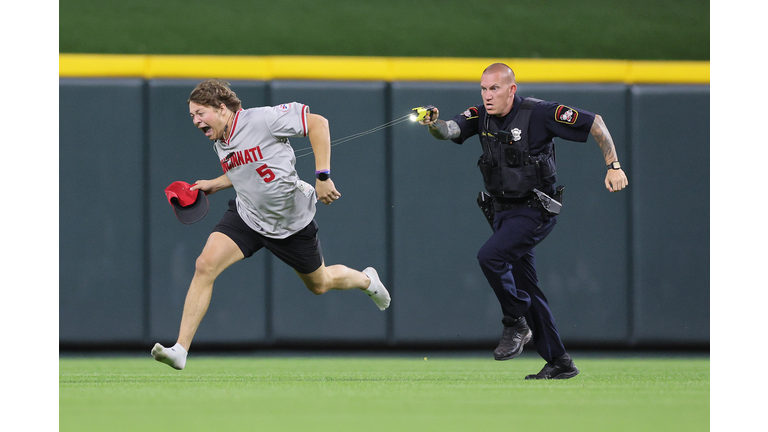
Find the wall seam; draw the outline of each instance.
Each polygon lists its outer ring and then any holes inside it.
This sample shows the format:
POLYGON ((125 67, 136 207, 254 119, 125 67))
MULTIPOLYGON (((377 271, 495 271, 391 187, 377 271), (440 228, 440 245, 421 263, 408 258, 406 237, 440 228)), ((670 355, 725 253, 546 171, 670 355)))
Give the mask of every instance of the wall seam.
MULTIPOLYGON (((385 128, 385 135, 385 225, 385 259, 387 267, 386 276, 387 286, 391 296, 395 296, 396 288, 394 284, 395 277, 394 266, 394 184, 394 176, 392 170, 394 156, 393 137, 392 128, 385 128)), ((394 303, 389 306, 386 315, 386 340, 388 345, 393 346, 396 344, 394 327, 394 311, 395 307, 394 303)), ((391 83, 385 81, 384 94, 384 104, 385 120, 387 124, 392 121, 392 88, 391 83)))
MULTIPOLYGON (((633 348, 636 344, 635 325, 635 295, 634 258, 635 240, 633 227, 634 221, 634 196, 632 188, 628 187, 626 190, 627 194, 626 216, 627 232, 626 240, 627 264, 627 279, 626 283, 627 289, 627 345, 633 348)), ((636 165, 633 161, 633 148, 634 126, 633 117, 634 99, 632 94, 634 86, 627 86, 626 93, 625 121, 627 125, 625 135, 628 166, 628 177, 633 173, 633 169, 636 165)))
POLYGON ((143 226, 142 235, 143 269, 142 273, 143 287, 142 291, 144 315, 143 316, 143 341, 149 345, 151 333, 151 240, 150 181, 151 183, 150 136, 150 109, 149 80, 143 80, 142 87, 142 104, 143 108, 142 123, 142 163, 143 167, 142 178, 142 197, 143 201, 142 212, 143 226))
MULTIPOLYGON (((274 315, 273 311, 274 301, 274 291, 273 293, 274 284, 273 261, 271 253, 267 253, 264 258, 265 266, 265 271, 264 280, 265 284, 264 297, 264 305, 265 343, 269 346, 274 345, 274 315)), ((265 81, 264 90, 264 99, 267 105, 270 106, 276 105, 272 99, 272 85, 273 81, 265 81)))

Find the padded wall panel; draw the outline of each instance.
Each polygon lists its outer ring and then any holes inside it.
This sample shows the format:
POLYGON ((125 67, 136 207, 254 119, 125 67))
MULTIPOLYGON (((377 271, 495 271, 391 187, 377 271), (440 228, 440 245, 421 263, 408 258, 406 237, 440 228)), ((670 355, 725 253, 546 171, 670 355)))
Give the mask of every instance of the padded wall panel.
MULTIPOLYGON (((205 218, 193 225, 184 225, 177 220, 164 194, 165 187, 175 181, 184 181, 191 184, 200 179, 212 179, 222 175, 222 170, 212 144, 193 124, 190 118, 187 99, 198 80, 150 80, 149 85, 149 165, 150 181, 148 205, 149 210, 151 285, 150 330, 152 341, 174 343, 178 334, 185 297, 195 270, 195 261, 202 250, 211 231, 227 209, 228 201, 235 198, 234 189, 226 189, 209 196, 210 209, 205 218)), ((263 343, 267 336, 267 312, 265 303, 268 290, 265 255, 257 254, 226 269, 215 282, 211 303, 195 337, 194 343, 263 343)), ((267 85, 262 82, 244 82, 232 81, 231 86, 243 103, 245 108, 264 105, 267 85)))
MULTIPOLYGON (((393 128, 393 207, 394 281, 397 291, 397 306, 394 311, 394 340, 398 343, 418 344, 425 343, 440 343, 455 344, 485 342, 490 343, 501 334, 501 311, 492 289, 488 286, 476 260, 477 251, 492 232, 476 204, 477 194, 484 186, 475 162, 481 153, 480 145, 471 139, 461 145, 433 138, 424 126, 409 122, 393 128)), ((397 82, 392 84, 392 119, 408 114, 412 108, 429 104, 437 106, 440 111, 440 118, 447 120, 479 101, 479 84, 397 82)))
MULTIPOLYGON (((565 186, 564 206, 555 229, 536 249, 537 266, 540 285, 548 299, 562 338, 566 343, 573 342, 592 344, 624 344, 629 339, 629 279, 628 254, 630 243, 628 226, 630 197, 636 182, 630 169, 626 169, 630 184, 629 188, 615 193, 608 192, 604 184, 606 170, 604 156, 596 141, 591 135, 585 143, 555 139, 558 172, 557 183, 565 186)), ((628 93, 624 85, 564 85, 520 85, 518 91, 521 96, 530 96, 563 104, 600 115, 605 122, 614 140, 619 159, 626 168, 632 163, 629 149, 627 117, 628 93)))
MULTIPOLYGON (((332 147, 331 176, 342 197, 331 205, 317 204, 316 220, 319 226, 319 237, 326 265, 342 264, 357 270, 372 266, 376 268, 385 285, 389 286, 386 252, 387 227, 386 222, 386 132, 380 131, 332 147)), ((358 290, 329 292, 317 297, 308 290, 290 267, 274 257, 272 261, 274 288, 272 295, 274 341, 284 343, 292 341, 329 342, 381 342, 386 340, 387 315, 392 311, 381 312, 367 296, 358 290)), ((295 101, 309 105, 310 111, 328 119, 333 143, 350 136, 376 127, 386 122, 385 101, 386 84, 377 82, 360 82, 274 81, 271 88, 271 105, 295 101)), ((300 177, 314 186, 315 163, 313 154, 308 154, 311 148, 309 138, 291 138, 291 143, 298 155, 296 166, 300 177)))
POLYGON ((709 234, 710 226, 710 95, 709 86, 637 86, 632 88, 632 127, 634 187, 633 201, 634 331, 637 344, 655 344, 708 343, 710 324, 709 234))
POLYGON ((143 244, 145 229, 143 222, 143 143, 144 81, 137 79, 60 79, 59 101, 59 335, 61 343, 129 343, 141 340, 144 329, 144 272, 145 258, 143 244))

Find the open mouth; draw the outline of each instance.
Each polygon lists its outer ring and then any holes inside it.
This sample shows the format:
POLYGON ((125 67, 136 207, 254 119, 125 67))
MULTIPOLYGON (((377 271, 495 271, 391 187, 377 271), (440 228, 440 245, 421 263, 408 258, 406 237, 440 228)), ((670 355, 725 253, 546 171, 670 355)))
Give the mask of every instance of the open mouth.
POLYGON ((206 136, 209 136, 209 132, 211 131, 211 127, 207 126, 203 126, 205 127, 201 127, 200 130, 203 131, 206 136))

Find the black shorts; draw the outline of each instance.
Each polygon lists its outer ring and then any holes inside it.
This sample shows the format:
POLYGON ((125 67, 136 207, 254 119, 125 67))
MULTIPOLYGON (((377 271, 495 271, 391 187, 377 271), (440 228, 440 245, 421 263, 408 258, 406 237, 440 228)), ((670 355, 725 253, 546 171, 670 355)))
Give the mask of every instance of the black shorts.
POLYGON ((260 249, 265 248, 271 252, 277 257, 298 272, 304 274, 312 273, 323 264, 322 252, 317 235, 318 228, 317 223, 313 220, 304 228, 296 233, 283 239, 277 239, 264 236, 250 228, 242 219, 237 211, 235 200, 230 200, 228 209, 214 228, 213 232, 220 232, 226 235, 236 243, 246 258, 251 256, 260 249))

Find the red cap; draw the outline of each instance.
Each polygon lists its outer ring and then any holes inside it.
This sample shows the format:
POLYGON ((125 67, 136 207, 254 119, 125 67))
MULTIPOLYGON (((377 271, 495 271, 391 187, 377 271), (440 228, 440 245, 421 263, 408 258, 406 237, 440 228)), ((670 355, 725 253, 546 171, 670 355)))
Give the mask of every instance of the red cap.
POLYGON ((209 206, 207 197, 204 192, 197 190, 189 190, 193 186, 183 181, 175 181, 164 190, 169 203, 173 208, 177 218, 184 224, 192 224, 202 219, 207 213, 209 206))

